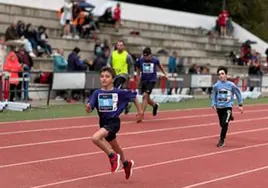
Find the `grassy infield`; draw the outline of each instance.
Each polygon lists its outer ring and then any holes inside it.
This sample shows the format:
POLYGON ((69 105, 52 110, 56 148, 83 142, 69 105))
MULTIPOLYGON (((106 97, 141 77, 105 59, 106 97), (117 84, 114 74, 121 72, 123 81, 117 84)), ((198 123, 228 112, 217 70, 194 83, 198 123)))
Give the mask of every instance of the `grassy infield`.
MULTIPOLYGON (((83 116, 87 115, 84 110, 84 105, 80 104, 68 104, 64 105, 57 105, 51 106, 44 108, 39 108, 37 109, 33 108, 25 112, 19 112, 5 111, 1 113, 0 114, 0 121, 15 121, 22 120, 43 119, 65 117, 83 116)), ((190 108, 194 108, 209 107, 210 103, 209 99, 192 99, 194 100, 189 100, 178 103, 169 103, 161 104, 160 106, 160 110, 184 109, 190 108)), ((268 98, 262 98, 258 99, 246 99, 243 104, 263 104, 268 103, 268 98)), ((151 110, 150 106, 146 109, 151 111, 151 110)), ((133 106, 132 111, 135 111, 135 108, 133 106)), ((95 112, 90 115, 94 115, 97 113, 95 112)))

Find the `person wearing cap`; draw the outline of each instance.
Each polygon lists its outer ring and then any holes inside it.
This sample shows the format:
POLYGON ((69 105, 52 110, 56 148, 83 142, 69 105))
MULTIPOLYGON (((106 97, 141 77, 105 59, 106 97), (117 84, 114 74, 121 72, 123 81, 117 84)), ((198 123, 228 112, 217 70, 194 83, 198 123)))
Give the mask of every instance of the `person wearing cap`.
POLYGON ((166 73, 158 58, 153 56, 152 55, 151 49, 147 47, 143 51, 143 56, 138 60, 137 65, 137 74, 139 79, 140 77, 141 91, 143 96, 142 109, 144 113, 148 104, 152 106, 153 108, 153 116, 156 116, 158 110, 159 104, 154 101, 150 98, 150 95, 156 83, 157 79, 157 68, 158 66, 166 78, 166 73))
MULTIPOLYGON (((113 68, 116 74, 116 76, 114 82, 114 87, 119 89, 123 87, 123 86, 129 78, 130 83, 134 81, 133 76, 134 78, 134 64, 133 60, 131 56, 125 49, 125 44, 123 40, 119 40, 116 44, 116 50, 114 50, 108 60, 107 65, 113 68)), ((131 107, 130 105, 127 105, 125 110, 125 114, 129 114, 128 113, 131 107)))

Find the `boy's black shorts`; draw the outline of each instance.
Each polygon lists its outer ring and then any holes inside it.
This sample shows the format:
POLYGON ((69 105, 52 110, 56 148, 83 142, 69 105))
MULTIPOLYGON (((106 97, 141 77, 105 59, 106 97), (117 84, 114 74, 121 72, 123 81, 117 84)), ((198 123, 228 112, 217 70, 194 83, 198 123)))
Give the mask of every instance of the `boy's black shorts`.
POLYGON ((153 89, 155 86, 156 82, 154 81, 142 81, 141 83, 141 87, 142 95, 144 93, 148 93, 150 95, 151 94, 153 89))
POLYGON ((109 132, 107 137, 105 139, 109 142, 115 139, 116 138, 116 134, 120 129, 120 118, 111 118, 113 119, 101 120, 100 121, 100 127, 105 129, 109 132))
POLYGON ((232 108, 217 108, 217 112, 219 119, 221 127, 222 126, 223 126, 229 123, 232 116, 232 108))
POLYGON ((126 78, 122 77, 117 77, 116 79, 115 77, 114 83, 114 87, 120 89, 123 87, 126 82, 126 78))

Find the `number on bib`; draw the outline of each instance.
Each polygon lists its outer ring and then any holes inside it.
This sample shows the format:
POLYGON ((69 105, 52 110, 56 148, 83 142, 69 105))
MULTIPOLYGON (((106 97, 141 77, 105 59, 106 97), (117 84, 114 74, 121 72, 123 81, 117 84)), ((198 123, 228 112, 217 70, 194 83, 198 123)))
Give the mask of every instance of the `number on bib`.
POLYGON ((116 93, 101 93, 100 95, 99 93, 98 99, 99 111, 102 112, 109 112, 116 111, 117 109, 118 98, 118 94, 116 93))
POLYGON ((154 64, 152 63, 143 63, 143 73, 154 73, 154 64))

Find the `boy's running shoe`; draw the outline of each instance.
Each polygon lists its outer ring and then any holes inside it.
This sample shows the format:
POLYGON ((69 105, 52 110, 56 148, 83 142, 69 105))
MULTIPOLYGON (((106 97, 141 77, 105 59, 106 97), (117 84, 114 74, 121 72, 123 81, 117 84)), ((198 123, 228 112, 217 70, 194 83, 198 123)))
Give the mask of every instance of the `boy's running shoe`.
POLYGON ((113 154, 115 155, 111 158, 109 158, 111 166, 111 171, 112 173, 118 171, 118 170, 120 166, 120 155, 118 154, 113 154))
POLYGON ((127 162, 129 163, 125 166, 124 167, 125 174, 125 178, 128 179, 131 177, 133 170, 134 162, 135 161, 131 160, 127 162))

